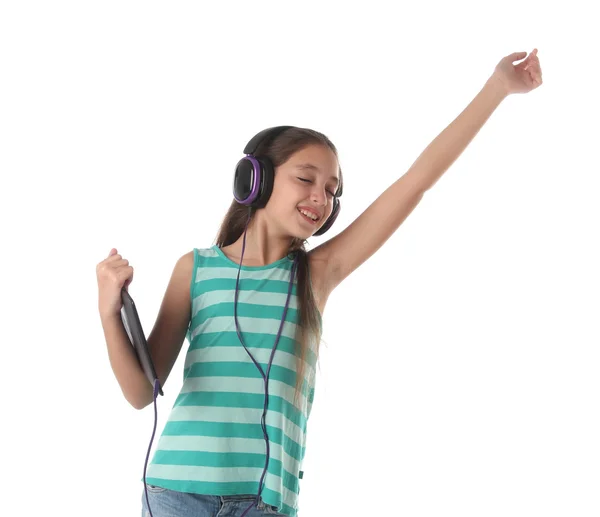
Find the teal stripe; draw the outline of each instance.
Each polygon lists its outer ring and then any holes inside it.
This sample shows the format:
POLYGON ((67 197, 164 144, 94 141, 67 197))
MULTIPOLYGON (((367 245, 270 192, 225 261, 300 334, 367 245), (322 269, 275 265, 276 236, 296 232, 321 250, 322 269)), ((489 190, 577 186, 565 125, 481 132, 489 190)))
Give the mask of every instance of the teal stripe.
MULTIPOLYGON (((264 469, 267 454, 232 453, 219 453, 188 451, 169 451, 157 450, 153 460, 153 464, 175 465, 194 466, 199 465, 220 468, 253 467, 264 469)), ((298 493, 298 482, 293 475, 286 471, 282 462, 270 457, 267 471, 271 474, 280 477, 284 487, 293 492, 298 493)))
MULTIPOLYGON (((179 406, 173 407, 169 420, 175 422, 180 421, 229 422, 248 424, 260 424, 264 408, 238 410, 234 411, 226 407, 216 406, 179 406)), ((199 449, 215 452, 262 452, 262 449, 256 450, 256 439, 242 438, 215 437, 203 436, 201 447, 197 436, 167 436, 161 435, 159 442, 159 448, 166 449, 180 450, 199 449), (231 444, 231 448, 224 448, 222 442, 233 441, 237 443, 231 444), (249 444, 247 448, 239 448, 241 440, 249 444), (195 443, 194 447, 186 444, 190 442, 195 443)), ((283 429, 286 437, 303 446, 306 441, 305 430, 294 424, 286 418, 281 418, 280 413, 270 412, 266 416, 266 424, 283 429)), ((283 452, 281 448, 277 448, 277 457, 281 460, 283 452)), ((290 468, 291 472, 296 468, 290 468)))
MULTIPOLYGON (((254 363, 228 362, 213 363, 203 362, 201 363, 195 363, 184 371, 184 378, 195 377, 242 377, 252 379, 261 379, 263 378, 258 369, 254 363)), ((281 381, 294 389, 296 385, 296 372, 283 367, 272 364, 269 373, 269 380, 281 381)), ((268 410, 275 409, 286 415, 293 413, 294 417, 289 419, 301 426, 298 422, 301 422, 301 415, 296 407, 281 397, 269 394, 269 401, 279 399, 281 403, 277 402, 273 405, 269 403, 268 410)), ((311 389, 306 379, 302 379, 301 393, 308 398, 311 389)), ((259 363, 266 375, 267 364, 263 364, 259 363)), ((260 407, 264 407, 264 393, 258 396, 263 397, 263 401, 260 407)), ((256 395, 252 394, 244 393, 244 395, 256 395)), ((231 389, 235 389, 234 385, 231 389)))
MULTIPOLYGON (((242 290, 237 293, 238 303, 251 303, 257 305, 279 306, 283 308, 288 297, 288 293, 278 293, 242 290)), ((233 302, 235 299, 235 290, 211 290, 205 291, 192 299, 192 317, 202 308, 220 303, 233 302)), ((289 301, 289 308, 297 309, 298 299, 296 296, 290 296, 289 301)))
MULTIPOLYGON (((207 332, 196 335, 190 344, 188 351, 216 346, 231 347, 242 347, 236 331, 224 331, 222 332, 207 332)), ((248 348, 272 349, 275 343, 276 335, 270 336, 266 336, 262 333, 250 332, 243 331, 242 335, 244 342, 248 348)), ((292 338, 281 335, 278 342, 277 349, 294 355, 298 357, 300 353, 296 348, 296 341, 292 338)), ((307 350, 306 361, 314 368, 317 361, 317 356, 313 349, 307 350)))
MULTIPOLYGON (((240 345, 236 347, 225 347, 217 345, 194 350, 188 350, 184 363, 184 368, 189 368, 193 363, 233 361, 246 363, 255 360, 259 362, 268 364, 272 357, 272 364, 289 369, 295 372, 297 371, 297 364, 301 359, 295 355, 287 352, 278 347, 274 353, 275 346, 266 348, 247 347, 246 349, 240 345)), ((305 376, 310 376, 317 375, 314 366, 304 361, 305 376)))
MULTIPOLYGON (((276 321, 253 318, 238 317, 238 323, 240 330, 244 335, 248 332, 261 333, 268 339, 274 340, 279 331, 279 326, 276 321)), ((235 320, 232 314, 227 316, 209 319, 200 323, 193 328, 192 335, 193 338, 200 334, 208 332, 236 332, 235 320)), ((296 324, 286 321, 281 330, 281 335, 295 340, 297 329, 296 324)))
MULTIPOLYGON (((250 454, 259 454, 264 456, 266 451, 264 439, 232 438, 226 438, 203 436, 201 438, 193 436, 168 436, 162 435, 157 446, 157 450, 166 451, 197 451, 218 454, 227 453, 250 454)), ((288 472, 298 472, 301 466, 301 462, 286 454, 280 445, 270 442, 270 458, 280 461, 288 472)), ((298 443, 303 443, 303 438, 292 434, 296 426, 290 426, 285 428, 285 433, 298 443)))
MULTIPOLYGON (((215 376, 226 377, 263 378, 256 366, 253 362, 235 362, 202 362, 192 364, 188 369, 186 377, 211 377, 215 376)), ((295 386, 297 376, 295 371, 272 364, 268 378, 282 382, 292 387, 295 386)), ((265 374, 267 365, 265 363, 262 367, 265 374)))
MULTIPOLYGON (((174 436, 204 436, 225 437, 246 438, 264 440, 264 436, 261 424, 224 423, 220 422, 184 421, 169 422, 166 423, 162 434, 174 436)), ((281 429, 267 425, 267 433, 270 442, 280 445, 286 453, 298 461, 302 461, 304 448, 286 435, 281 429)))
MULTIPOLYGON (((224 331, 222 332, 207 332, 199 334, 195 337, 188 350, 190 351, 214 346, 235 347, 240 347, 242 346, 236 331, 224 331)), ((246 347, 266 349, 273 349, 276 336, 265 337, 264 333, 249 332, 243 331, 243 337, 246 347)), ((295 340, 289 337, 281 335, 278 344, 277 349, 292 354, 297 355, 295 340)))
MULTIPOLYGON (((291 517, 296 517, 297 515, 297 511, 292 508, 284 503, 283 504, 282 502, 280 510, 279 508, 279 513, 282 513, 291 517)), ((263 489, 263 493, 265 492, 263 489)), ((267 503, 270 504, 272 503, 267 503)), ((276 506, 278 505, 273 505, 276 506)))

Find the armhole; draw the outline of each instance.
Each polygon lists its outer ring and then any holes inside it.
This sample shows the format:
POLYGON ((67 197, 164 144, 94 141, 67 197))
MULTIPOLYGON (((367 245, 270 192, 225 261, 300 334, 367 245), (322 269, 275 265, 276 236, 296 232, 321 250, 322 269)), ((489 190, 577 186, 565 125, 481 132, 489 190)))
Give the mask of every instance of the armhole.
POLYGON ((197 248, 193 248, 193 263, 191 279, 189 289, 190 287, 190 303, 194 302, 193 301, 194 295, 194 290, 196 275, 196 271, 198 263, 199 257, 198 259, 199 256, 197 248))
POLYGON ((190 320, 188 324, 188 328, 186 332, 186 338, 191 346, 192 339, 191 332, 193 316, 193 311, 194 289, 196 276, 196 272, 199 258, 199 256, 197 248, 193 248, 193 264, 191 277, 189 289, 190 295, 190 320))

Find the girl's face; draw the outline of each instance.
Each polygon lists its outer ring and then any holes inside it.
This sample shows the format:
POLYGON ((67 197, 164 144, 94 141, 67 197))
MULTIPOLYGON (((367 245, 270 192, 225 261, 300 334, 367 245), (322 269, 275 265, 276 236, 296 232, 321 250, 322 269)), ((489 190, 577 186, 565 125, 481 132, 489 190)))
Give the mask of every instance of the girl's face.
POLYGON ((275 169, 273 192, 265 208, 266 213, 271 221, 275 222, 287 235, 305 239, 315 233, 325 222, 332 212, 334 195, 337 189, 339 177, 339 166, 335 154, 327 147, 323 145, 313 144, 295 153, 283 164, 275 169))

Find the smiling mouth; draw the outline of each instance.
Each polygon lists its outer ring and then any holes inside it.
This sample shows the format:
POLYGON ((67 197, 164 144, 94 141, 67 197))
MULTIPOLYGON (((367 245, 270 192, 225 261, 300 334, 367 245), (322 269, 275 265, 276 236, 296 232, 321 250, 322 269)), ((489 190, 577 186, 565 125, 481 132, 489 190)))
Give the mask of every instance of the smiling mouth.
POLYGON ((307 216, 298 209, 298 213, 307 221, 313 224, 317 224, 321 218, 313 219, 311 217, 307 216))

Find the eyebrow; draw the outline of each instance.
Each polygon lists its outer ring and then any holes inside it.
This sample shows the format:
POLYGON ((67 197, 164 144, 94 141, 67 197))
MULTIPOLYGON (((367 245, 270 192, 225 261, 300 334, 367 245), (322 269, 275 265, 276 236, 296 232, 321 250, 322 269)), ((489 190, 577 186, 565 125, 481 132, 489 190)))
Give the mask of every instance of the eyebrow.
MULTIPOLYGON (((310 163, 304 163, 300 164, 297 164, 295 168, 300 170, 304 170, 319 171, 318 167, 310 163)), ((337 186, 339 183, 339 179, 335 176, 330 176, 330 178, 329 179, 334 181, 337 186)))

